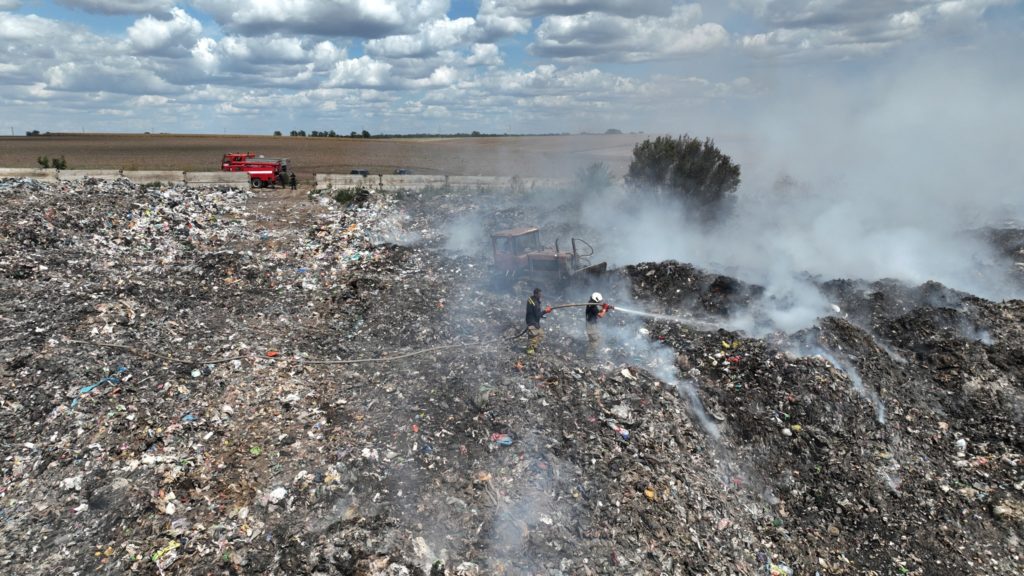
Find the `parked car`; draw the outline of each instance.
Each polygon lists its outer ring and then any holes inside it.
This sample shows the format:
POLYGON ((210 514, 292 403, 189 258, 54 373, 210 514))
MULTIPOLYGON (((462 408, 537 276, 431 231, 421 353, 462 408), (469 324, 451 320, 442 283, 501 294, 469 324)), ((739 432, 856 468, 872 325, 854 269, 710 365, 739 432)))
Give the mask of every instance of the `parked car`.
POLYGON ((370 172, 366 169, 351 169, 350 174, 355 175, 368 176, 370 172))

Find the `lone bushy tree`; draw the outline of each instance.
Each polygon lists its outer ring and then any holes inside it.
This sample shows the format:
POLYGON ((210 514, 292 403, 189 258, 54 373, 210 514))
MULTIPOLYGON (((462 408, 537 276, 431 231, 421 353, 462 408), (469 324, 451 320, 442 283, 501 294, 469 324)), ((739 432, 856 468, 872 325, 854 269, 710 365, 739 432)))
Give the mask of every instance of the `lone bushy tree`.
POLYGON ((740 167, 718 149, 710 138, 702 140, 686 135, 676 138, 663 136, 634 145, 633 157, 626 176, 626 183, 636 187, 649 188, 657 192, 674 194, 680 198, 692 209, 702 216, 712 218, 721 214, 729 196, 735 192, 740 182, 740 167))
POLYGON ((576 173, 576 183, 577 187, 584 191, 593 192, 597 192, 605 190, 611 187, 613 182, 613 176, 610 169, 602 162, 595 162, 584 168, 580 168, 576 173))

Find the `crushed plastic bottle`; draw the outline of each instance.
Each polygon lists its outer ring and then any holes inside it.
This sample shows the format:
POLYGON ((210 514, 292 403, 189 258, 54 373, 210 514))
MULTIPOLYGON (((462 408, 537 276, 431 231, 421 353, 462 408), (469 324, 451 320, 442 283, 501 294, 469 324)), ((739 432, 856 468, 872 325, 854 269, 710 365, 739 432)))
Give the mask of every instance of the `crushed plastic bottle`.
POLYGON ((620 426, 614 421, 609 421, 608 424, 610 428, 618 434, 624 441, 628 441, 630 437, 630 434, 628 430, 620 426))
POLYGON ((497 433, 492 433, 490 438, 492 442, 501 446, 511 446, 513 443, 513 438, 509 434, 497 433))

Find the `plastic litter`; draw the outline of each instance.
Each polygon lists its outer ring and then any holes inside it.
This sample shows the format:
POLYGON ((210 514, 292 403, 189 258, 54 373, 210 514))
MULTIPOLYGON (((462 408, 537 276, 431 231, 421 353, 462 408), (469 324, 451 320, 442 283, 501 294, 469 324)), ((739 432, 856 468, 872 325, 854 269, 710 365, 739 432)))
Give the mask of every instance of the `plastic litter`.
POLYGON ((630 432, 626 429, 614 421, 609 421, 608 425, 612 430, 618 434, 623 441, 628 441, 630 437, 630 432))
POLYGON ((172 540, 151 555, 151 560, 156 564, 158 568, 162 570, 167 568, 177 560, 177 550, 182 544, 176 540, 172 540))
MULTIPOLYGON (((79 398, 73 399, 71 406, 72 408, 76 407, 81 399, 103 384, 106 383, 119 384, 122 382, 121 378, 115 375, 110 375, 93 384, 82 387, 79 391, 79 398)), ((122 374, 127 371, 127 368, 122 366, 116 370, 115 374, 122 374)))
MULTIPOLYGON (((444 556, 448 576, 460 565, 467 574, 669 574, 695 566, 718 572, 766 575, 771 564, 753 562, 743 550, 771 549, 778 570, 800 557, 799 574, 817 557, 839 566, 887 574, 895 557, 915 564, 910 573, 940 573, 973 565, 997 576, 1019 575, 1017 552, 992 534, 1013 532, 1021 519, 1020 423, 991 407, 1011 404, 1013 391, 962 385, 1002 378, 1020 350, 1021 307, 975 299, 940 308, 915 303, 943 301, 945 290, 933 283, 924 290, 833 282, 830 293, 858 322, 823 316, 809 334, 812 345, 855 354, 866 387, 877 390, 895 416, 884 426, 850 386, 851 373, 794 347, 793 335, 743 336, 731 331, 615 316, 605 325, 618 333, 598 364, 579 358, 580 320, 572 314, 549 327, 545 354, 517 367, 517 349, 454 349, 387 363, 335 366, 303 364, 300 359, 342 359, 403 353, 481 335, 491 338, 520 320, 520 298, 476 287, 491 256, 441 255, 444 224, 494 198, 478 193, 380 194, 360 207, 320 215, 291 214, 273 199, 248 213, 218 190, 149 192, 126 186, 11 187, 2 180, 0 273, 12 304, 4 319, 2 424, 6 442, 0 486, 0 573, 146 573, 311 573, 336 570, 385 575, 417 573, 444 556), (675 392, 672 380, 689 379, 713 420, 729 416, 718 441, 700 426, 691 400, 675 392), (955 334, 961 320, 988 320, 996 346, 986 347, 955 334), (64 337, 123 345, 162 356, 64 343, 64 337), (110 374, 122 383, 100 382, 73 412, 67 407, 83 386, 110 374), (953 530, 939 530, 936 518, 970 518, 953 530), (511 432, 512 450, 490 440, 492 431, 511 432), (885 555, 862 545, 885 533, 885 555), (268 243, 252 233, 275 218, 268 243), (206 378, 204 360, 229 359, 206 378), (960 436, 967 456, 950 458, 960 436), (403 231, 415 231, 419 240, 399 243, 403 231), (113 367, 130 365, 131 383, 113 367), (957 394, 935 394, 937 382, 957 394), (263 358, 273 348, 287 358, 263 358), (637 338, 640 321, 651 338, 637 338), (882 347, 907 358, 897 363, 882 347), (786 427, 794 439, 771 433, 786 427), (740 364, 722 362, 743 352, 740 364)), ((645 263, 622 270, 605 296, 629 290, 651 310, 697 313, 717 324, 756 293, 736 281, 718 293, 707 288, 720 277, 681 263, 645 263)), ((525 219, 520 195, 502 215, 525 219)))
POLYGON ((490 437, 491 442, 498 445, 507 447, 512 445, 514 441, 512 437, 508 434, 502 433, 492 433, 490 437))

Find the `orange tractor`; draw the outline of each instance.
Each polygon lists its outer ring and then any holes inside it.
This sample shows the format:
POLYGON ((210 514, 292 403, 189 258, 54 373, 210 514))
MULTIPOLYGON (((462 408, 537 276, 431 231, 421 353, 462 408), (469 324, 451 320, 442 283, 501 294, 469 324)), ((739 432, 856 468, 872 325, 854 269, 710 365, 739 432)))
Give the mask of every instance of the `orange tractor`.
POLYGON ((540 231, 536 226, 498 231, 491 235, 494 263, 493 278, 497 287, 514 288, 519 292, 537 286, 549 291, 559 291, 573 284, 592 284, 607 271, 607 262, 591 264, 590 258, 595 250, 586 242, 575 238, 570 239, 571 251, 561 251, 557 239, 553 249, 542 246, 540 239, 540 231))

